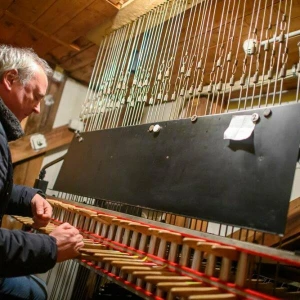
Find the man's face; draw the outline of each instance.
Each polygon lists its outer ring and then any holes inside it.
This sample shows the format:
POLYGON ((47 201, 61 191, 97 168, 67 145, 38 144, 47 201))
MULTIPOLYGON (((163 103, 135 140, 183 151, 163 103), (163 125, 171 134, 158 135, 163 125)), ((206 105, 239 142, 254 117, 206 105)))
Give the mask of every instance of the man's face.
POLYGON ((10 101, 5 101, 5 103, 10 110, 12 111, 19 121, 21 121, 32 113, 40 113, 40 102, 44 97, 46 93, 48 84, 47 76, 46 76, 41 67, 37 66, 34 74, 32 78, 24 86, 17 80, 14 81, 11 86, 10 101))

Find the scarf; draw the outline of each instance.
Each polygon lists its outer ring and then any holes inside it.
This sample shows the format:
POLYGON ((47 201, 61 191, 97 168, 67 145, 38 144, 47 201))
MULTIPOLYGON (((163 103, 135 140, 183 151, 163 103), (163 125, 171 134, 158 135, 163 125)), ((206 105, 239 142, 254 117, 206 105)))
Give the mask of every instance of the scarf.
POLYGON ((16 117, 9 109, 4 103, 2 99, 0 97, 0 120, 2 124, 6 134, 8 141, 12 141, 17 139, 24 135, 23 128, 22 130, 21 125, 19 121, 16 117))

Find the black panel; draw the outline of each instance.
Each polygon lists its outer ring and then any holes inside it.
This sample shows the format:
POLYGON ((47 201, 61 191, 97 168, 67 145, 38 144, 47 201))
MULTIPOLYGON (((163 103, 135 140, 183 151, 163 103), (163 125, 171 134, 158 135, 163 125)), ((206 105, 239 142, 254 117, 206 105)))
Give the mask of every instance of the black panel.
POLYGON ((271 108, 273 114, 268 118, 263 116, 264 109, 228 114, 200 117, 195 124, 188 119, 159 123, 163 129, 157 134, 147 132, 150 124, 83 133, 84 142, 73 140, 55 185, 54 189, 69 193, 133 204, 223 223, 246 227, 270 232, 284 233, 286 218, 300 142, 300 104, 294 104, 271 108), (223 135, 230 122, 233 115, 250 115, 256 111, 261 117, 250 139, 242 141, 223 140, 223 135))

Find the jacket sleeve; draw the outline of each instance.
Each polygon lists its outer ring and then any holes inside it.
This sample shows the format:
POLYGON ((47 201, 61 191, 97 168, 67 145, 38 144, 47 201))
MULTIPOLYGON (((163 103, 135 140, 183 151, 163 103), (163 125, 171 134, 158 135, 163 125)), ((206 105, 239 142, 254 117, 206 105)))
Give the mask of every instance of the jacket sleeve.
POLYGON ((29 216, 32 217, 31 205, 31 201, 35 194, 42 192, 36 189, 20 185, 15 185, 14 183, 9 203, 7 209, 6 214, 15 215, 25 216, 29 216))
POLYGON ((53 237, 42 234, 34 234, 17 230, 9 230, 0 228, 0 277, 22 276, 37 273, 44 273, 53 267, 56 263, 57 251, 56 241, 53 237))

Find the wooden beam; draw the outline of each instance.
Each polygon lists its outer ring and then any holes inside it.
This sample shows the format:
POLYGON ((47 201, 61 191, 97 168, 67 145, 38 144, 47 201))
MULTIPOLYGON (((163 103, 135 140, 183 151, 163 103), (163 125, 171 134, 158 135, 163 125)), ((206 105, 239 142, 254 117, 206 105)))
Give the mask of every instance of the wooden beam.
POLYGON ((34 30, 26 27, 27 26, 22 26, 20 30, 11 38, 9 42, 20 47, 30 47, 32 48, 35 42, 36 43, 42 36, 42 35, 34 30))
POLYGON ((75 18, 71 19, 60 29, 56 31, 55 36, 59 39, 69 42, 72 42, 78 38, 78 37, 86 35, 89 31, 97 25, 101 24, 109 20, 118 13, 118 9, 111 4, 105 1, 96 1, 89 6, 84 10, 79 13, 75 18))
POLYGON ((38 178, 45 154, 40 154, 40 155, 33 158, 23 163, 18 164, 18 163, 14 165, 14 183, 16 184, 28 186, 33 187, 36 179, 38 178))
MULTIPOLYGON (((10 13, 19 18, 24 22, 28 23, 32 23, 44 13, 56 0, 41 1, 39 0, 20 0, 16 1, 14 0, 9 6, 5 5, 4 7, 0 7, 6 9, 10 11, 10 13)), ((3 0, 0 1, 1 2, 3 2, 3 0)), ((4 0, 4 2, 6 1, 8 0, 4 0)))
POLYGON ((11 0, 4 0, 0 1, 0 9, 6 9, 15 1, 11 0))
POLYGON ((11 149, 12 161, 13 163, 17 163, 37 157, 49 151, 68 145, 72 140, 74 133, 68 129, 67 125, 53 129, 53 130, 45 134, 45 136, 47 143, 47 147, 43 148, 39 150, 33 150, 30 143, 30 138, 32 135, 25 136, 18 140, 9 143, 10 151, 11 149))
POLYGON ((72 43, 78 45, 81 50, 81 52, 78 52, 70 49, 63 46, 59 46, 49 51, 48 56, 50 56, 60 63, 61 64, 67 61, 78 54, 82 52, 87 50, 89 48, 94 45, 93 43, 88 40, 84 37, 80 37, 72 43))
POLYGON ((148 12, 152 9, 165 2, 165 0, 156 0, 150 1, 140 0, 136 0, 128 4, 123 5, 121 9, 115 17, 111 18, 105 22, 96 27, 88 33, 86 37, 94 43, 99 45, 103 37, 108 34, 135 20, 142 15, 148 12))
POLYGON ((16 33, 20 30, 22 26, 22 22, 16 20, 10 16, 6 15, 5 12, 0 10, 0 15, 2 15, 1 19, 0 20, 0 33, 1 31, 0 38, 0 43, 7 43, 12 40, 16 33))
POLYGON ((2 12, 3 14, 13 19, 19 23, 21 23, 27 27, 34 30, 44 36, 54 41, 58 44, 68 47, 69 47, 77 51, 80 51, 80 49, 78 46, 74 45, 71 43, 67 43, 58 38, 54 35, 49 34, 41 30, 35 26, 27 22, 25 22, 21 19, 13 14, 7 10, 3 11, 5 12, 1 11, 0 10, 0 14, 2 12))
POLYGON ((48 8, 43 15, 40 16, 34 23, 38 28, 49 34, 54 34, 60 29, 68 23, 71 19, 76 18, 78 14, 95 1, 96 0, 78 0, 70 2, 69 0, 56 0, 53 5, 48 8))
POLYGON ((85 66, 90 64, 91 62, 94 64, 97 54, 99 50, 99 46, 98 45, 94 45, 84 51, 79 53, 68 60, 60 64, 60 66, 69 72, 72 72, 76 70, 80 69, 85 66))
POLYGON ((94 68, 94 62, 91 62, 91 63, 85 66, 80 69, 78 69, 72 72, 70 72, 70 76, 83 83, 88 83, 90 80, 92 73, 92 72, 94 68))

